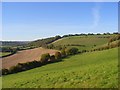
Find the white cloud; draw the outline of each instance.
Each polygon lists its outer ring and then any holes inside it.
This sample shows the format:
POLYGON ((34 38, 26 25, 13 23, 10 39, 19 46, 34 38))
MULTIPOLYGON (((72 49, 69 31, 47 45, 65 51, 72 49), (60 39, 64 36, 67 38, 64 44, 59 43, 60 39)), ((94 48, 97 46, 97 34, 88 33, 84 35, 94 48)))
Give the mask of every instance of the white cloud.
POLYGON ((92 10, 93 18, 93 22, 91 26, 90 27, 91 29, 95 29, 99 24, 100 18, 100 5, 95 5, 95 6, 92 10))

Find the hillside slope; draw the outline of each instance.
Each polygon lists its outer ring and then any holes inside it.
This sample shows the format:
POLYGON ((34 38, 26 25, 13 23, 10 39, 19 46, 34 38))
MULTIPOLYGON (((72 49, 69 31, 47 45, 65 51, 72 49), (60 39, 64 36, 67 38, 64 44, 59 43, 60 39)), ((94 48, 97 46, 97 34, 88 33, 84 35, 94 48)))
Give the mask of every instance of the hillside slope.
POLYGON ((87 36, 71 36, 60 39, 52 43, 55 47, 60 46, 72 47, 76 47, 80 50, 91 50, 91 49, 104 44, 108 43, 109 38, 113 35, 92 35, 94 36, 89 35, 87 36))
POLYGON ((119 50, 116 48, 111 49, 102 51, 98 51, 89 53, 80 54, 63 59, 63 61, 61 62, 50 64, 37 68, 30 70, 22 72, 16 74, 6 75, 8 76, 3 76, 3 88, 79 88, 94 88, 92 87, 101 88, 110 88, 114 87, 117 88, 118 86, 118 51, 119 50))
POLYGON ((46 49, 42 48, 34 48, 36 49, 31 49, 27 50, 19 51, 15 54, 4 58, 2 60, 2 67, 4 68, 8 68, 12 66, 14 66, 19 63, 23 63, 36 60, 40 60, 40 56, 45 53, 47 53, 54 54, 57 50, 46 49))

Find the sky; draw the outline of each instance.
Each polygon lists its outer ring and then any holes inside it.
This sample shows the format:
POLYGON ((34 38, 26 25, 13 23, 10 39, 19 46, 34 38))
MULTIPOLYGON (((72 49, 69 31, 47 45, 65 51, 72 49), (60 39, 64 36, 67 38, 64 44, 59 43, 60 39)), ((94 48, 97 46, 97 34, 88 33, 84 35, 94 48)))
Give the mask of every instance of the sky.
POLYGON ((2 40, 4 40, 11 41, 9 40, 16 41, 30 41, 43 38, 59 35, 73 34, 84 33, 92 33, 117 32, 118 30, 118 3, 116 2, 73 2, 75 3, 71 2, 3 2, 2 5, 2 30, 3 28, 2 35, 2 40))

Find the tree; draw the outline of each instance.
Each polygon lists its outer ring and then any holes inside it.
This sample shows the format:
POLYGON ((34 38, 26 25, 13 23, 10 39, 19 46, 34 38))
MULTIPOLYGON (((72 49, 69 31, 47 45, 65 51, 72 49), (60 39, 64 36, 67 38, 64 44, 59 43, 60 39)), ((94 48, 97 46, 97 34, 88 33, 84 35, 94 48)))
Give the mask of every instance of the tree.
POLYGON ((97 33, 97 35, 102 35, 99 33, 97 33))
POLYGON ((50 54, 48 53, 44 54, 42 54, 41 57, 41 62, 43 63, 47 63, 50 58, 50 54))
POLYGON ((53 46, 55 45, 52 44, 48 45, 49 50, 50 49, 53 49, 55 47, 53 46))
POLYGON ((18 65, 10 67, 9 72, 12 73, 16 73, 22 71, 22 69, 21 65, 18 65))
POLYGON ((117 32, 113 32, 113 34, 120 34, 117 32))
POLYGON ((117 45, 118 43, 118 48, 120 45, 120 41, 118 41, 117 45))
POLYGON ((120 34, 119 33, 116 37, 116 40, 120 40, 120 34))
POLYGON ((2 69, 2 75, 6 75, 10 72, 9 71, 8 69, 2 69))
MULTIPOLYGON (((83 53, 87 51, 85 50, 80 51, 83 53)), ((95 51, 95 50, 94 49, 94 51, 95 51)))
POLYGON ((57 40, 61 38, 61 36, 57 35, 56 37, 55 35, 55 40, 57 40))
POLYGON ((62 57, 65 57, 66 55, 65 49, 62 49, 61 52, 62 57))
POLYGON ((66 50, 66 54, 69 55, 73 55, 78 53, 78 49, 74 47, 72 48, 67 48, 66 50))
POLYGON ((55 61, 55 55, 51 55, 50 57, 50 61, 53 62, 55 61))
POLYGON ((57 50, 61 50, 63 48, 61 47, 63 46, 59 45, 55 47, 57 50))
POLYGON ((61 58, 61 53, 60 52, 56 52, 55 54, 55 58, 56 60, 60 60, 61 58))

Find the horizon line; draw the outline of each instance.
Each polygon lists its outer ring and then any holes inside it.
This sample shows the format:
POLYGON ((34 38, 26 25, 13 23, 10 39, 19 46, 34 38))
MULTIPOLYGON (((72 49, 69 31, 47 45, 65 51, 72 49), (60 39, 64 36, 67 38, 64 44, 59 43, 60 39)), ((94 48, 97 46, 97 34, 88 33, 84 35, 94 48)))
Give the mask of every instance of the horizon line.
POLYGON ((97 34, 101 34, 108 33, 112 34, 116 33, 120 34, 120 32, 116 31, 118 32, 110 32, 98 33, 100 32, 96 33, 72 33, 61 35, 57 35, 46 37, 39 38, 32 40, 1 40, 2 42, 5 41, 9 41, 13 42, 11 41, 15 42, 19 41, 20 42, 29 42, 38 40, 43 39, 49 38, 52 37, 59 36, 63 37, 65 35, 69 35, 82 34, 95 34, 93 35, 97 34))

